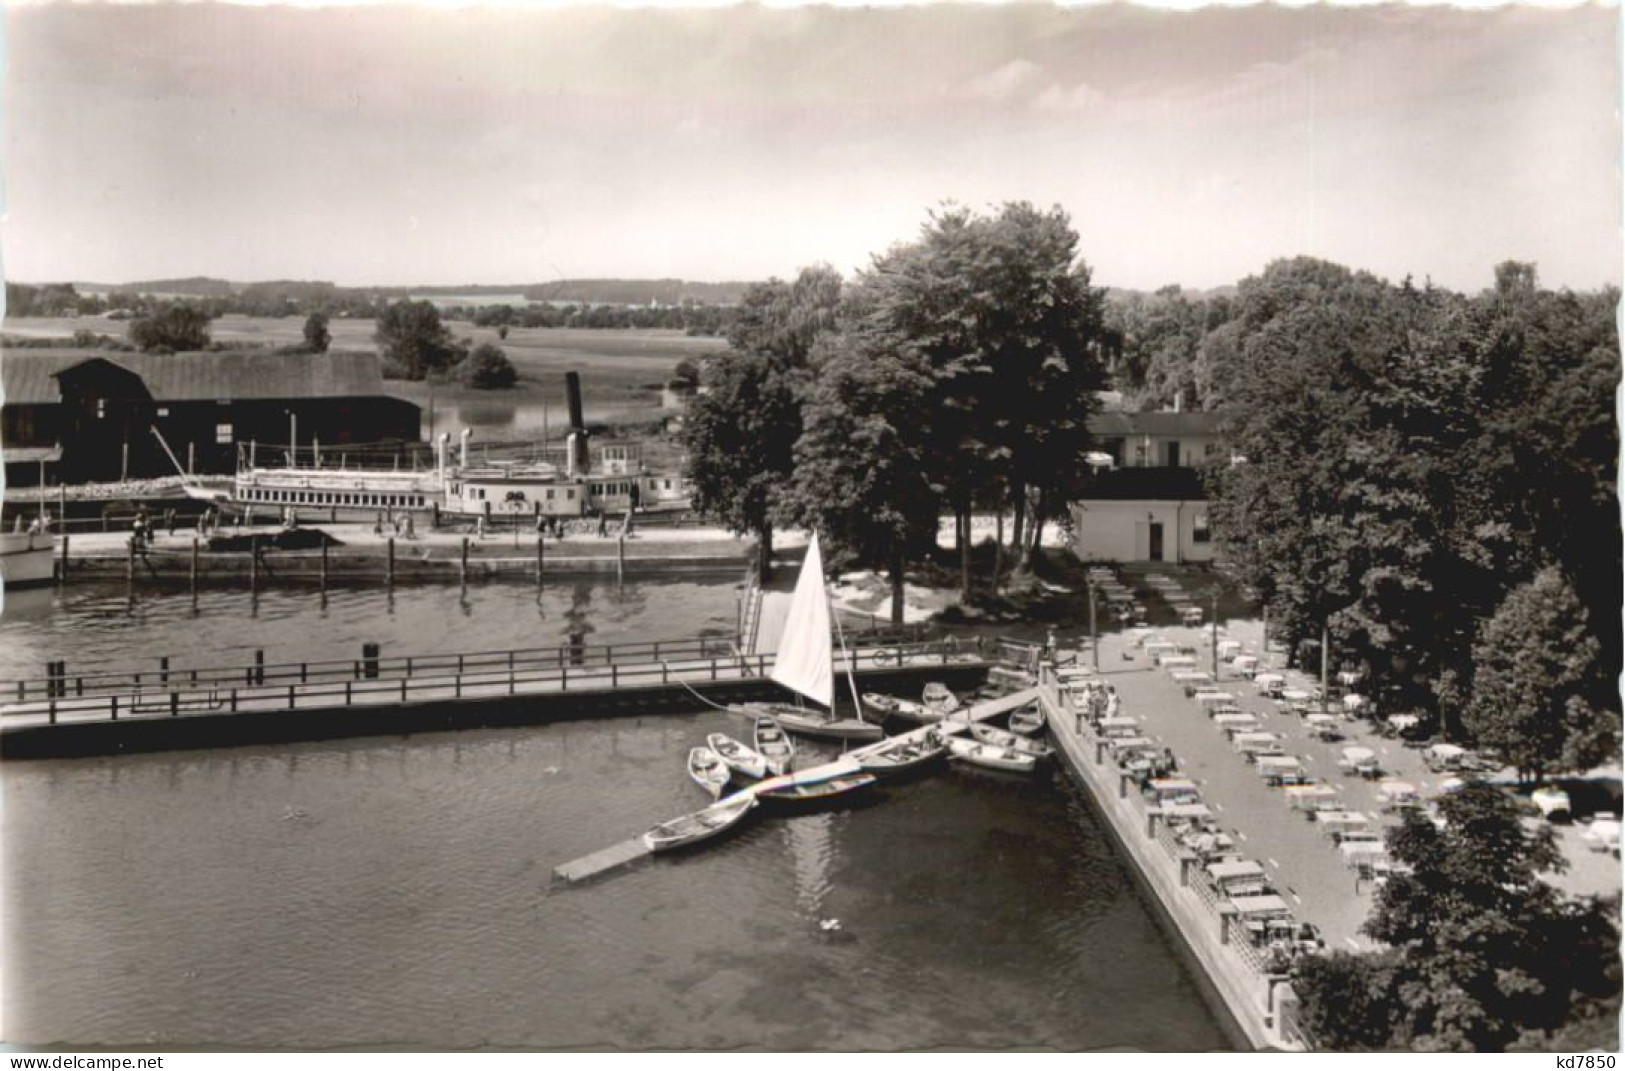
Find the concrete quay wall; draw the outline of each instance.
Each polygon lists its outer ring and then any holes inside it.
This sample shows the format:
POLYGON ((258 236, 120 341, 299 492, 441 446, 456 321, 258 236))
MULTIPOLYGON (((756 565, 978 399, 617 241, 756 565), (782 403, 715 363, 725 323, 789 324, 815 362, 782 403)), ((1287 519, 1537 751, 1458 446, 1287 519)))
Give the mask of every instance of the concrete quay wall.
MULTIPOLYGON (((1142 887, 1149 894, 1165 924, 1179 937, 1190 957, 1200 969, 1207 993, 1227 1015, 1232 1031, 1255 1049, 1297 1049, 1280 1033, 1278 1008, 1272 1008, 1269 987, 1262 977, 1247 967, 1222 940, 1220 917, 1181 878, 1181 866, 1150 833, 1149 816, 1136 791, 1123 794, 1120 773, 1109 757, 1098 763, 1089 743, 1067 730, 1055 729, 1049 735, 1068 771, 1082 787, 1129 862, 1142 887)), ((1040 699, 1050 726, 1063 726, 1072 715, 1064 711, 1050 687, 1040 687, 1040 699)))

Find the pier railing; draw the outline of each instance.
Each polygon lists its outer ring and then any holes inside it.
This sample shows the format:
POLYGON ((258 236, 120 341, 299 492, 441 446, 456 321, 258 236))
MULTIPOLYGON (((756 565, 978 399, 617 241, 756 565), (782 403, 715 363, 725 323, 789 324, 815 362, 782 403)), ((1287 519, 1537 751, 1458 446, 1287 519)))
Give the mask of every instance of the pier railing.
MULTIPOLYGON (((162 668, 152 672, 126 671, 3 682, 4 715, 43 715, 48 723, 219 712, 272 711, 465 700, 557 692, 765 679, 771 670, 774 654, 739 654, 726 637, 594 646, 572 646, 383 659, 371 658, 231 667, 162 668)), ((913 665, 952 664, 980 661, 975 648, 946 643, 859 647, 836 659, 837 672, 871 670, 913 665)))

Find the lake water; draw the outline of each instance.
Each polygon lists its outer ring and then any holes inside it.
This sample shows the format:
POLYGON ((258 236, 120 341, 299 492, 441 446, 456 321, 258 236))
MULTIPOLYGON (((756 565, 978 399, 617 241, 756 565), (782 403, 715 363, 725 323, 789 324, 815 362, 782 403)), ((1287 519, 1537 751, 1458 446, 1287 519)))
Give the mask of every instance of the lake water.
MULTIPOLYGON (((21 1044, 290 1047, 784 1049, 983 1047, 1216 1049, 1228 1041, 1077 790, 1058 772, 1024 780, 948 767, 819 814, 757 813, 734 837, 678 858, 658 858, 581 887, 554 887, 551 869, 706 801, 683 771, 683 755, 708 732, 741 728, 726 714, 696 714, 195 752, 17 763, 4 766, 3 1036, 21 1044)), ((149 596, 130 608, 117 591, 74 587, 31 606, 12 600, 0 628, 0 654, 11 663, 117 661, 264 645, 271 660, 356 650, 368 638, 399 652, 545 642, 587 627, 595 640, 732 631, 735 591, 724 584, 583 585, 537 594, 521 586, 429 587, 331 593, 325 612, 313 593, 265 593, 252 616, 241 593, 204 594, 194 617, 187 596, 149 596)))

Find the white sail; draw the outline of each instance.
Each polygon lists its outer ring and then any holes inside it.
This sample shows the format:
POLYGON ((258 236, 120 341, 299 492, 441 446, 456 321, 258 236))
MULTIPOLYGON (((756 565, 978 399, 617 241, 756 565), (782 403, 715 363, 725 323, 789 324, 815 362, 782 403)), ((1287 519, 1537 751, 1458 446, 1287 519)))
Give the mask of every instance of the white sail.
POLYGON ((825 590, 821 557, 816 533, 813 533, 781 635, 771 679, 826 707, 833 707, 833 657, 830 610, 825 590))

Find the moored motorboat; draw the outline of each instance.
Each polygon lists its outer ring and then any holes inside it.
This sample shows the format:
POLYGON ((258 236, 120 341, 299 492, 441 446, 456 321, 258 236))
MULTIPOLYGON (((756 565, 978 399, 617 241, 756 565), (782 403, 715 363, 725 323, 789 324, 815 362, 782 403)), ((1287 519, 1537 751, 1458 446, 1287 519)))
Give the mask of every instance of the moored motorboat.
POLYGON ((1045 724, 1045 719, 1042 710, 1035 705, 1009 714, 1008 724, 1011 731, 1024 736, 1031 736, 1042 730, 1045 724))
POLYGON ((1033 756, 1038 759, 1050 757, 1053 753, 1053 749, 1043 743, 1013 733, 980 723, 973 723, 970 728, 971 735, 978 741, 1033 756))
POLYGON ((912 701, 878 693, 863 693, 862 700, 867 711, 873 716, 882 720, 894 717, 903 720, 920 723, 929 723, 939 721, 945 716, 941 712, 912 701))
POLYGON ((874 774, 865 772, 844 774, 810 782, 791 782, 759 790, 756 794, 761 798, 784 802, 811 802, 824 800, 851 792, 874 784, 877 778, 874 774))
POLYGON ((716 837, 733 827, 756 805, 756 797, 746 791, 727 798, 700 811, 685 815, 654 827, 643 835, 644 844, 653 852, 669 851, 716 837))
POLYGON ((750 777, 759 778, 766 776, 768 769, 767 760, 762 754, 722 733, 718 732, 707 735, 707 746, 714 752, 731 768, 750 777))
POLYGON ((792 765, 795 753, 795 745, 788 733, 772 718, 761 717, 756 719, 754 727, 754 742, 757 750, 766 761, 770 772, 776 775, 785 773, 792 765))
POLYGON ((729 767, 717 753, 709 747, 695 747, 690 750, 688 758, 688 771, 691 778, 709 792, 714 798, 719 796, 731 778, 729 767))
POLYGON ((921 700, 924 706, 939 713, 940 716, 947 716, 959 710, 962 705, 960 699, 942 682, 929 682, 924 687, 921 700))
POLYGON ((853 756, 863 771, 879 774, 893 774, 917 768, 943 756, 946 752, 946 745, 942 737, 932 729, 927 735, 909 734, 891 739, 856 752, 853 756))
POLYGON ((1005 771, 1022 772, 1031 772, 1036 764, 1035 756, 977 741, 955 737, 948 740, 947 745, 953 757, 962 761, 987 768, 1005 771))
POLYGON ((54 579, 54 537, 48 532, 18 532, 14 533, 0 533, 0 583, 7 589, 49 584, 54 579))

